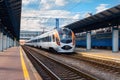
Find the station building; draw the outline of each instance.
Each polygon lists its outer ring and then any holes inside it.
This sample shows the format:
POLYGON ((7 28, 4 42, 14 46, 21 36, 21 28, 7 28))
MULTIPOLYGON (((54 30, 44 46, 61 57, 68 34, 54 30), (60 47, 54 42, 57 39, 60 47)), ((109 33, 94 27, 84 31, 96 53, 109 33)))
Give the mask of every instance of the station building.
POLYGON ((26 41, 32 38, 40 35, 41 34, 43 33, 40 31, 31 31, 21 30, 20 35, 20 43, 22 46, 25 42, 26 41))

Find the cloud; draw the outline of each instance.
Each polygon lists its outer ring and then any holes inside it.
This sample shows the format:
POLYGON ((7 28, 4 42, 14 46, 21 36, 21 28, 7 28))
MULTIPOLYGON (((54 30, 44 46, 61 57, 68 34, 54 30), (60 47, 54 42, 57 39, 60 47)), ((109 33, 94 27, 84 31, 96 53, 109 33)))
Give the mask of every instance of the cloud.
POLYGON ((70 16, 71 12, 63 10, 42 10, 44 11, 40 10, 42 11, 36 10, 30 10, 28 11, 23 11, 22 16, 23 17, 37 17, 35 18, 39 17, 37 18, 41 17, 42 19, 42 17, 49 18, 72 18, 70 16))
POLYGON ((81 16, 80 14, 75 14, 77 15, 73 16, 73 19, 78 19, 79 20, 81 16))
POLYGON ((63 10, 45 10, 41 11, 37 10, 30 10, 28 11, 23 11, 22 15, 21 24, 22 22, 21 27, 21 29, 24 30, 29 30, 27 29, 32 30, 38 30, 36 31, 40 30, 39 31, 43 30, 43 28, 47 28, 45 29, 49 30, 55 27, 55 20, 56 18, 60 18, 59 22, 60 20, 60 26, 67 25, 68 23, 72 23, 73 22, 77 20, 75 19, 80 19, 80 14, 72 14, 71 12, 63 10))
POLYGON ((35 3, 39 1, 40 0, 22 0, 22 4, 25 5, 29 5, 31 3, 35 3))
POLYGON ((41 7, 40 5, 42 11, 43 10, 51 9, 58 6, 65 6, 68 2, 65 0, 41 0, 40 3, 41 7))
POLYGON ((44 27, 46 30, 50 30, 54 28, 55 26, 55 19, 58 18, 59 18, 60 23, 60 27, 63 26, 64 26, 73 22, 75 22, 75 21, 80 19, 81 17, 82 16, 78 13, 73 13, 69 11, 63 10, 57 10, 56 7, 59 9, 61 7, 65 6, 71 2, 71 1, 75 3, 77 3, 83 0, 74 0, 76 1, 70 0, 25 0, 21 1, 23 2, 23 7, 21 22, 21 30, 25 30, 38 31, 42 31, 44 27), (35 4, 40 4, 39 7, 39 9, 35 9, 35 7, 36 6, 34 6, 34 8, 30 8, 30 6, 33 7, 33 5, 35 5, 37 5, 35 4), (32 6, 31 5, 32 3, 32 6))
POLYGON ((41 7, 40 5, 41 9, 41 10, 45 10, 50 9, 57 7, 61 7, 62 5, 62 7, 67 5, 68 4, 72 2, 73 3, 86 2, 90 0, 41 0, 40 3, 41 7))
POLYGON ((76 3, 83 2, 90 2, 92 0, 71 0, 71 1, 76 3))
POLYGON ((51 4, 53 4, 52 0, 41 0, 40 2, 41 8, 42 10, 49 9, 54 5, 51 4))
POLYGON ((65 6, 68 2, 65 0, 55 0, 55 4, 59 6, 65 6))
POLYGON ((100 4, 100 5, 96 7, 96 13, 102 12, 103 11, 109 8, 106 7, 110 4, 100 4))
POLYGON ((54 8, 58 7, 62 7, 72 3, 74 3, 87 2, 91 0, 23 0, 22 2, 23 6, 23 10, 24 9, 30 8, 30 5, 33 4, 34 4, 35 7, 35 4, 39 5, 39 9, 42 10, 54 9, 54 8))

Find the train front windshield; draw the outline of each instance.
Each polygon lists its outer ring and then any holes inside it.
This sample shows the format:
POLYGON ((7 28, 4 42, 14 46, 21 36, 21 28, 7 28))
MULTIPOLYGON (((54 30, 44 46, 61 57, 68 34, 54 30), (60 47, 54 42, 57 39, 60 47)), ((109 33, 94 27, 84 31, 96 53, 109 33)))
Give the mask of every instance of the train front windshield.
POLYGON ((72 41, 72 33, 70 29, 59 29, 58 32, 60 37, 60 41, 63 43, 71 43, 72 41))

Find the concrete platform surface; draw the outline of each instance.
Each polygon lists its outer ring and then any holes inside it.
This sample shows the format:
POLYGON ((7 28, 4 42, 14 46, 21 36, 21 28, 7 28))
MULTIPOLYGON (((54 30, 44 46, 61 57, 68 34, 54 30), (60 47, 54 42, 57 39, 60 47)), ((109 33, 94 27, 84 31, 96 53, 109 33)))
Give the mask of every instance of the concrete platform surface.
POLYGON ((32 68, 34 68, 29 65, 31 65, 29 61, 28 63, 28 60, 23 51, 22 48, 18 47, 14 47, 10 48, 3 52, 0 52, 0 80, 41 80, 37 78, 35 74, 36 74, 36 70, 35 72, 32 68))
POLYGON ((113 54, 112 50, 108 50, 98 49, 92 49, 89 51, 88 51, 84 48, 76 48, 75 51, 76 52, 82 55, 83 56, 94 58, 107 60, 116 62, 120 63, 120 52, 114 53, 113 54))

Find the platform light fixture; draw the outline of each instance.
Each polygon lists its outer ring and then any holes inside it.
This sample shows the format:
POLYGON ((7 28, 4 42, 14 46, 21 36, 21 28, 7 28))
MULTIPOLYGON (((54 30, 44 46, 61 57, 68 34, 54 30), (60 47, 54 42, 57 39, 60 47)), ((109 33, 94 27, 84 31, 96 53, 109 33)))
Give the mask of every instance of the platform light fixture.
POLYGON ((108 25, 111 25, 111 23, 108 23, 108 25))
POLYGON ((113 28, 118 28, 118 26, 113 26, 113 28))
POLYGON ((4 27, 5 30, 7 30, 7 27, 4 27))

